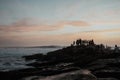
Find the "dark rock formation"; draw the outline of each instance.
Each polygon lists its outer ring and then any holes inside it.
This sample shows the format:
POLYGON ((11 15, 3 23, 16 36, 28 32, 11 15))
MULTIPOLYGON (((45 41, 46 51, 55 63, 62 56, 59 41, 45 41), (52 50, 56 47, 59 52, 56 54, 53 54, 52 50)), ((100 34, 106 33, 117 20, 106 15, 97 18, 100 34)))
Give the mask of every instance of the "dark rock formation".
POLYGON ((98 79, 87 70, 79 70, 77 71, 73 71, 69 72, 56 75, 46 77, 36 76, 27 77, 22 80, 96 80, 98 79))
MULTIPOLYGON (((38 76, 47 76, 54 75, 62 73, 67 73, 65 72, 73 71, 81 69, 87 69, 91 70, 91 71, 98 79, 102 80, 103 77, 104 78, 108 78, 112 77, 118 79, 120 79, 119 77, 120 75, 119 68, 120 64, 119 59, 120 53, 117 47, 117 54, 115 51, 104 47, 104 45, 96 45, 93 40, 81 40, 81 39, 76 41, 76 46, 74 41, 74 44, 68 47, 66 47, 62 49, 51 52, 49 52, 45 55, 41 54, 30 55, 28 56, 24 56, 22 57, 26 59, 24 60, 37 60, 34 62, 26 65, 31 66, 33 66, 33 68, 19 70, 4 72, 0 72, 0 78, 3 80, 18 80, 24 77, 37 75, 38 76), (6 75, 8 77, 2 77, 6 75), (110 60, 112 61, 109 61, 110 60)), ((62 80, 61 78, 60 80, 62 80)), ((106 79, 103 79, 104 80, 106 79)))

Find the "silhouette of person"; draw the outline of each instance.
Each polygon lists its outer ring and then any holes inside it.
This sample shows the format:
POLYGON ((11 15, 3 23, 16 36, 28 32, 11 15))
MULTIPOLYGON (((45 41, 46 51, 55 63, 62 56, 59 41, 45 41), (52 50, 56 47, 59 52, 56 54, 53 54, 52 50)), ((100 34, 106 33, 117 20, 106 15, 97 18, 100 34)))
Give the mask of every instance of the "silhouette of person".
POLYGON ((73 41, 73 47, 75 45, 75 41, 73 41))
POLYGON ((79 40, 76 40, 76 45, 79 46, 79 40))
POLYGON ((115 45, 114 53, 115 51, 115 53, 119 53, 119 49, 117 45, 115 45))

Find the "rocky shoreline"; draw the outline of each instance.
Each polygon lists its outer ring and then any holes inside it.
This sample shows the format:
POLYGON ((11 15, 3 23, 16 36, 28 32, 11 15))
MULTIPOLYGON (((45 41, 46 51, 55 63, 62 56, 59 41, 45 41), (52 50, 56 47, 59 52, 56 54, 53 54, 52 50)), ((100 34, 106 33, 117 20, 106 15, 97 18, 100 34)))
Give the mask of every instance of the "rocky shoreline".
POLYGON ((79 43, 75 45, 73 44, 70 46, 66 47, 62 49, 51 52, 49 52, 45 55, 38 53, 40 54, 31 55, 27 56, 23 56, 23 59, 24 57, 26 61, 33 60, 35 60, 35 62, 29 64, 25 64, 28 66, 32 66, 34 68, 30 68, 18 70, 4 72, 0 72, 0 80, 26 80, 29 78, 29 80, 48 80, 46 79, 43 79, 49 76, 61 75, 67 73, 66 75, 69 75, 71 78, 71 72, 73 72, 75 73, 74 76, 80 74, 79 77, 72 78, 74 79, 67 77, 66 79, 65 75, 63 77, 62 75, 62 79, 54 78, 56 79, 48 79, 49 80, 86 80, 119 80, 120 72, 120 60, 119 55, 120 57, 120 52, 116 52, 113 50, 112 50, 107 47, 105 49, 104 45, 97 45, 92 42, 94 41, 89 41, 89 42, 82 44, 84 43, 79 43), (94 75, 94 79, 84 79, 86 76, 87 75, 79 72, 82 70, 86 70, 90 71, 90 75, 94 75), (30 78, 32 76, 36 76, 38 77, 34 77, 30 78), (44 78, 40 79, 41 76, 44 77, 44 78), (80 77, 80 75, 84 76, 85 77, 80 77), (77 70, 77 74, 76 72, 77 70))

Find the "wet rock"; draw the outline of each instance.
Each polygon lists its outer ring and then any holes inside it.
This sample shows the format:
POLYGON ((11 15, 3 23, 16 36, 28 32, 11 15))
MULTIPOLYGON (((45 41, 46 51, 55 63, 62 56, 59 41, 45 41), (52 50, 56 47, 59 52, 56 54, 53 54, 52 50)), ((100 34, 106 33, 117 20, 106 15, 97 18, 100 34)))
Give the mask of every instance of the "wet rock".
POLYGON ((34 60, 38 59, 43 60, 44 59, 44 55, 40 53, 38 54, 31 55, 25 56, 22 57, 25 58, 26 62, 28 60, 34 60))

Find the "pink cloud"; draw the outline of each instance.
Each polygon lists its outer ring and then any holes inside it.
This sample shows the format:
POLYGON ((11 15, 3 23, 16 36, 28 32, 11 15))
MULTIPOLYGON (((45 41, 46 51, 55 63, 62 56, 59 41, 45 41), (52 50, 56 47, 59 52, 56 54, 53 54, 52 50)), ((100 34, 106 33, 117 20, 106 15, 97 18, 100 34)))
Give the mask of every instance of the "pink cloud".
POLYGON ((81 27, 88 26, 90 25, 86 22, 84 21, 63 21, 57 22, 53 24, 39 23, 41 24, 36 23, 38 24, 30 22, 26 20, 22 20, 17 22, 16 22, 9 25, 0 25, 0 31, 6 32, 4 31, 9 32, 24 32, 39 31, 48 31, 57 30, 62 28, 66 25, 77 26, 81 27))
POLYGON ((93 24, 104 25, 113 25, 120 24, 120 21, 118 20, 116 21, 94 21, 93 24))
POLYGON ((97 33, 110 32, 120 32, 120 28, 115 28, 113 29, 109 29, 101 30, 97 30, 85 31, 83 32, 93 32, 97 33))

